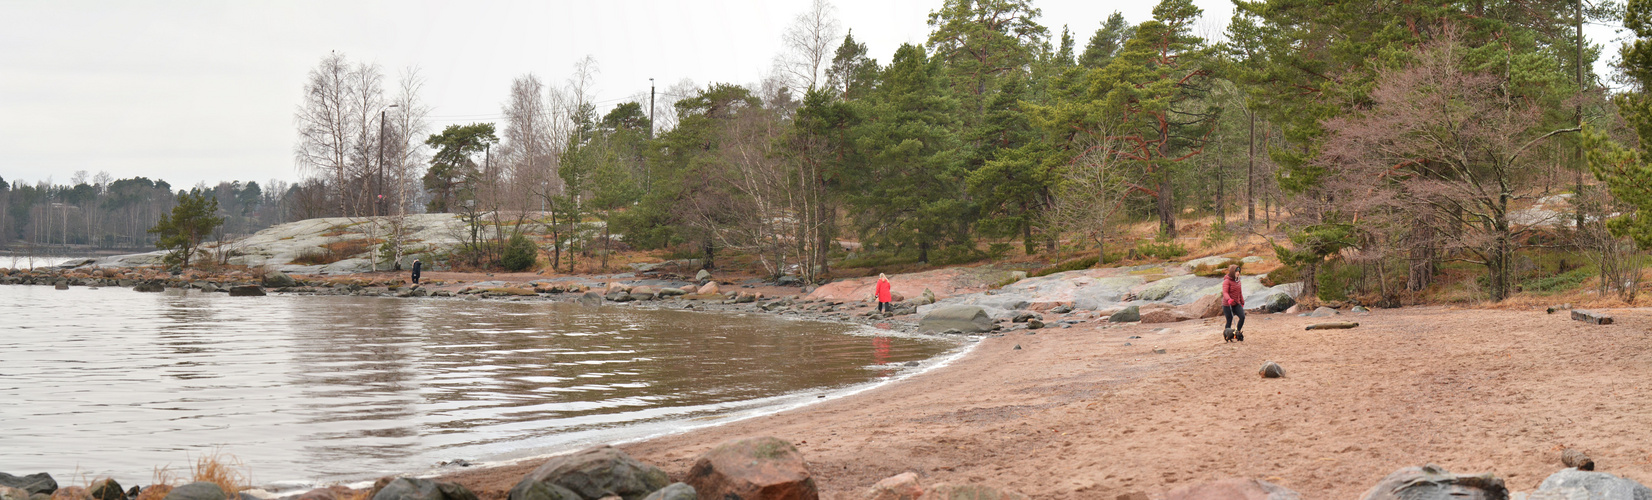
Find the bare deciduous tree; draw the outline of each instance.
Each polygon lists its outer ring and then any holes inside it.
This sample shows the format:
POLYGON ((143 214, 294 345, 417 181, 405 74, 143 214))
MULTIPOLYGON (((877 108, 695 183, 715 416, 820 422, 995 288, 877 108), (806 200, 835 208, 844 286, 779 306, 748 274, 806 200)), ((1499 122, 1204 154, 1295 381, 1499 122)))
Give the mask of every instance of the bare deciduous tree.
POLYGON ((824 73, 831 61, 836 44, 840 42, 843 36, 841 24, 835 16, 835 7, 827 0, 813 0, 808 10, 798 15, 782 36, 783 51, 775 57, 774 65, 783 83, 797 95, 823 84, 824 73))

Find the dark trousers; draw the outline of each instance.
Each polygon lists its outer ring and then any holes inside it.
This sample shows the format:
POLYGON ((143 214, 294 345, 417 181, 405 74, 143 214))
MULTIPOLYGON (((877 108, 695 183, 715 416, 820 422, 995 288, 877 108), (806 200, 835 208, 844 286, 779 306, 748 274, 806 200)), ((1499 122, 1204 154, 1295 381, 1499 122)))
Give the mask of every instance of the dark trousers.
POLYGON ((412 284, 417 285, 420 279, 420 273, 417 271, 413 271, 411 275, 412 284))
POLYGON ((1237 330, 1242 331, 1246 316, 1246 313, 1242 306, 1230 306, 1224 305, 1222 310, 1223 314, 1226 319, 1226 325, 1223 329, 1233 327, 1233 320, 1236 315, 1238 318, 1237 330))
POLYGON ((877 312, 892 312, 892 306, 890 302, 878 301, 877 312))

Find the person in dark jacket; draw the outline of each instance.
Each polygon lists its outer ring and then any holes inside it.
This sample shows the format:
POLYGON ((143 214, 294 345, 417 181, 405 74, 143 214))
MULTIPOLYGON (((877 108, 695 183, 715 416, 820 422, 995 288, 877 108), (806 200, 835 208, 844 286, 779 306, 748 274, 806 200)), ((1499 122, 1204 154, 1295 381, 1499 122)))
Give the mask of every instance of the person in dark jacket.
POLYGON ((422 262, 416 259, 413 264, 411 272, 411 276, 412 284, 416 286, 419 282, 422 268, 422 262))
POLYGON ((1244 298, 1241 285, 1238 280, 1238 266, 1230 264, 1222 283, 1222 300, 1223 306, 1222 311, 1226 321, 1223 334, 1225 341, 1231 342, 1236 340, 1242 342, 1244 338, 1242 332, 1245 321, 1244 298), (1236 315, 1238 319, 1237 329, 1234 328, 1233 320, 1236 315))

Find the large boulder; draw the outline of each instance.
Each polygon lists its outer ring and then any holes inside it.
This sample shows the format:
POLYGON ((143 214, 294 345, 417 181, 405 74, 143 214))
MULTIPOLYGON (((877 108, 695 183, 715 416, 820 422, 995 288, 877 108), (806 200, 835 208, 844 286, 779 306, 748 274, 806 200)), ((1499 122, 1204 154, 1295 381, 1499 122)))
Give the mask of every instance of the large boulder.
POLYGON ((211 482, 197 481, 173 488, 164 498, 164 500, 228 500, 228 496, 219 485, 211 482))
POLYGON ((1552 474, 1537 487, 1539 492, 1555 491, 1554 497, 1558 498, 1600 500, 1652 500, 1652 489, 1632 480, 1601 472, 1581 471, 1574 468, 1568 468, 1552 474))
POLYGON ((709 282, 697 289, 696 294, 701 295, 711 295, 720 293, 720 288, 716 282, 709 282))
POLYGON ((981 485, 971 484, 950 484, 942 483, 929 488, 922 500, 1028 500, 1028 497, 1019 493, 981 485))
POLYGON ((381 488, 373 495, 372 500, 477 500, 477 496, 461 485, 449 482, 439 482, 431 479, 400 477, 393 480, 381 488))
POLYGON ((266 294, 263 288, 257 285, 242 285, 231 287, 228 294, 232 297, 248 297, 265 296, 266 294))
POLYGON ((603 296, 593 291, 586 291, 576 300, 579 304, 591 307, 601 306, 603 302, 603 296))
POLYGON ((1282 312, 1296 305, 1296 300, 1288 293, 1281 291, 1276 291, 1266 296, 1260 301, 1258 309, 1268 312, 1282 312))
POLYGON ((1429 464, 1421 467, 1406 467, 1388 475, 1363 496, 1363 500, 1505 500, 1509 495, 1502 480, 1488 473, 1477 475, 1461 475, 1453 474, 1434 464, 1429 464))
POLYGON ((0 485, 24 490, 30 494, 50 494, 58 489, 58 483, 47 473, 38 473, 25 476, 14 476, 0 471, 0 485))
POLYGON ((1223 302, 1220 293, 1206 295, 1188 306, 1181 307, 1182 312, 1196 319, 1201 319, 1217 317, 1222 315, 1223 302))
POLYGON ((817 500, 819 495, 816 485, 801 455, 795 447, 786 441, 771 436, 740 439, 724 443, 700 456, 683 481, 693 486, 702 498, 727 499, 804 500, 817 500))
POLYGON ((509 491, 509 500, 556 500, 599 499, 613 494, 625 500, 641 500, 651 493, 666 487, 670 484, 667 474, 659 468, 639 462, 622 451, 610 446, 601 446, 584 450, 573 454, 552 458, 523 479, 509 491))
POLYGON ((1263 480, 1239 478, 1229 478, 1201 484, 1185 486, 1169 491, 1165 500, 1300 500, 1301 496, 1297 492, 1263 480))
POLYGON ((273 289, 286 289, 286 287, 296 287, 299 283, 285 272, 277 271, 264 272, 264 285, 273 289))
POLYGON ((935 308, 921 318, 919 322, 919 331, 937 332, 955 329, 967 333, 975 333, 991 331, 994 323, 983 307, 967 305, 948 305, 935 308))
POLYGON ((1131 305, 1113 314, 1109 318, 1109 322, 1118 323, 1141 321, 1142 317, 1138 306, 1131 305))
POLYGON ((695 489, 691 486, 685 483, 678 482, 670 485, 660 490, 651 493, 643 500, 698 500, 698 495, 695 489))
POLYGON ((1336 309, 1325 306, 1322 306, 1317 308, 1313 311, 1307 314, 1308 317, 1314 317, 1318 318, 1336 316, 1334 315, 1340 314, 1336 309))

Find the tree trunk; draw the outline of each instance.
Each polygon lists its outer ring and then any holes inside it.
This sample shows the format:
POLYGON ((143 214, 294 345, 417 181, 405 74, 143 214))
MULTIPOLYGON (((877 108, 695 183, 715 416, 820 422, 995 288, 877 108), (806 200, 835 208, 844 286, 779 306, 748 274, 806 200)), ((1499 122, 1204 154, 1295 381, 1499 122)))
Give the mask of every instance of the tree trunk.
POLYGON ((1256 217, 1255 210, 1254 188, 1255 184, 1254 174, 1255 158, 1255 128, 1256 120, 1255 111, 1249 113, 1250 122, 1249 133, 1247 140, 1248 144, 1248 151, 1245 194, 1247 210, 1247 223, 1253 225, 1256 217))
POLYGON ((1168 238, 1176 238, 1176 232, 1174 206, 1171 180, 1166 175, 1159 183, 1157 198, 1157 209, 1160 222, 1161 234, 1168 238))
POLYGON ((927 264, 928 262, 928 251, 929 245, 927 240, 921 240, 919 243, 919 247, 920 253, 919 262, 927 264))

